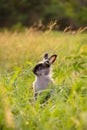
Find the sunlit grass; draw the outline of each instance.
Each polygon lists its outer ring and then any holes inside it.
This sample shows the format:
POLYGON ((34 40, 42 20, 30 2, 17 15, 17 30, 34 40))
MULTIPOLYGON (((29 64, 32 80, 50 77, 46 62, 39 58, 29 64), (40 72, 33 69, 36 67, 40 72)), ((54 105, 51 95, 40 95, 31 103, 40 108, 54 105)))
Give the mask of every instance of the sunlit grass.
POLYGON ((15 32, 14 33, 6 31, 7 32, 0 33, 0 83, 1 81, 0 88, 0 99, 1 97, 0 106, 0 129, 8 129, 29 130, 27 129, 34 130, 49 130, 47 129, 54 130, 86 130, 87 126, 87 33, 79 34, 80 33, 75 34, 71 34, 60 32, 34 32, 30 30, 21 33, 15 32), (56 53, 58 56, 57 60, 54 65, 53 77, 56 84, 55 89, 56 91, 53 97, 51 97, 47 104, 41 108, 39 102, 34 103, 33 98, 33 90, 32 83, 34 80, 34 76, 32 72, 33 67, 38 61, 42 59, 45 52, 48 52, 50 55, 56 53))
POLYGON ((4 70, 5 68, 5 67, 10 69, 16 65, 18 65, 28 60, 31 62, 36 62, 34 61, 40 59, 43 55, 43 53, 48 52, 51 54, 53 53, 57 53, 59 55, 59 59, 63 58, 69 54, 78 53, 79 50, 80 52, 80 47, 87 43, 86 36, 86 34, 81 34, 73 35, 62 33, 53 32, 47 33, 40 33, 42 34, 35 33, 28 31, 24 32, 26 33, 16 33, 18 32, 12 33, 8 32, 2 33, 0 33, 0 58, 1 70, 4 70))
MULTIPOLYGON (((0 97, 1 101, 0 102, 2 104, 3 114, 3 118, 5 118, 0 120, 2 121, 3 119, 4 123, 4 126, 1 126, 2 129, 5 129, 9 127, 9 129, 14 129, 15 128, 14 119, 13 115, 11 111, 9 102, 8 93, 5 87, 1 84, 0 85, 0 91, 1 89, 0 97)), ((2 115, 1 114, 1 116, 2 116, 2 115)), ((1 125, 2 125, 2 124, 1 123, 1 125)))

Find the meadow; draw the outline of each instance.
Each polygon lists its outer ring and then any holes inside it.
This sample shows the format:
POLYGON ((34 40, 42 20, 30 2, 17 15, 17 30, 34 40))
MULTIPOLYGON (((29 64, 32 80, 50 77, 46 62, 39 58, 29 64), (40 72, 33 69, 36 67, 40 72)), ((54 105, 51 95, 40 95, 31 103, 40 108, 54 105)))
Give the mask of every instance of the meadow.
POLYGON ((73 34, 61 32, 52 31, 40 32, 34 32, 28 29, 23 32, 14 32, 8 31, 0 32, 0 130, 57 130, 87 130, 87 33, 77 33, 73 34), (58 55, 57 59, 53 67, 53 76, 56 86, 54 86, 56 91, 55 95, 50 98, 47 103, 44 107, 40 107, 40 104, 38 100, 35 103, 33 100, 33 89, 32 84, 35 79, 35 77, 32 72, 33 67, 38 61, 42 60, 43 56, 48 51, 49 55, 56 54, 58 55))

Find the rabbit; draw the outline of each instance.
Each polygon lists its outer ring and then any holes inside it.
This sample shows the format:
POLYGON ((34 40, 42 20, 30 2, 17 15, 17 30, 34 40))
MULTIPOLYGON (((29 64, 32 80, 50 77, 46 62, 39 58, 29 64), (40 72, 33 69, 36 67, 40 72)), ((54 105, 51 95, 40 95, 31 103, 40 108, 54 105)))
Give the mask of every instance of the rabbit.
POLYGON ((38 95, 39 94, 40 94, 45 90, 49 89, 49 86, 53 87, 54 82, 51 76, 52 75, 51 72, 51 66, 55 61, 57 57, 57 55, 56 54, 52 55, 49 59, 47 52, 44 56, 44 57, 43 61, 39 62, 33 69, 33 72, 36 78, 34 82, 33 83, 34 96, 35 100, 37 99, 38 95))

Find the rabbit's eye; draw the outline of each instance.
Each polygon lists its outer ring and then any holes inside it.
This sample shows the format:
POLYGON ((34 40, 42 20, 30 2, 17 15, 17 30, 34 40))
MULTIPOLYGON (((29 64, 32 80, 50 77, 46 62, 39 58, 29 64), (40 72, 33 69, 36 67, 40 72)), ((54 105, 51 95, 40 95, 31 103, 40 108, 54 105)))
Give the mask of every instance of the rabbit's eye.
POLYGON ((49 61, 46 61, 45 64, 46 67, 50 67, 50 65, 49 61))
POLYGON ((49 64, 49 61, 44 62, 47 64, 49 64))

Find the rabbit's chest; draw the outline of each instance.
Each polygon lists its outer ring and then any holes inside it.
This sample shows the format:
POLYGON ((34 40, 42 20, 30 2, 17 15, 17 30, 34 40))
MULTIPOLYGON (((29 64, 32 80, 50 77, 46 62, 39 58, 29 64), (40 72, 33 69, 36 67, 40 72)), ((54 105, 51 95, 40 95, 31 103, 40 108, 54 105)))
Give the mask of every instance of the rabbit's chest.
POLYGON ((42 90, 47 89, 50 83, 50 80, 48 79, 38 79, 40 80, 37 79, 34 83, 34 88, 35 92, 42 90))

